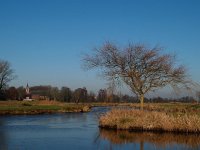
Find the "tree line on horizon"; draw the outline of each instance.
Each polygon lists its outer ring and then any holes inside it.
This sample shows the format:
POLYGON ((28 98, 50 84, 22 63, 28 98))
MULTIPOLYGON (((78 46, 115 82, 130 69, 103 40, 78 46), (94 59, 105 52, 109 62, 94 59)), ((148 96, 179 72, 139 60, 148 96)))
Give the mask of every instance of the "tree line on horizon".
MULTIPOLYGON (((72 90, 68 87, 64 86, 60 88, 56 87, 41 85, 39 86, 34 86, 30 87, 30 98, 32 98, 36 100, 45 100, 56 101, 72 103, 82 103, 99 102, 103 102, 108 103, 117 102, 125 103, 123 102, 130 103, 138 103, 140 102, 138 98, 138 97, 125 94, 120 94, 122 93, 115 94, 109 91, 109 89, 100 89, 96 94, 92 91, 88 92, 88 91, 85 87, 72 90)), ((27 96, 26 92, 26 88, 22 86, 16 88, 16 87, 13 86, 8 88, 0 95, 0 100, 24 100, 27 96)), ((158 97, 150 98, 145 97, 144 100, 145 103, 152 102, 150 103, 178 102, 193 103, 197 101, 192 97, 190 96, 187 96, 175 99, 158 97)))

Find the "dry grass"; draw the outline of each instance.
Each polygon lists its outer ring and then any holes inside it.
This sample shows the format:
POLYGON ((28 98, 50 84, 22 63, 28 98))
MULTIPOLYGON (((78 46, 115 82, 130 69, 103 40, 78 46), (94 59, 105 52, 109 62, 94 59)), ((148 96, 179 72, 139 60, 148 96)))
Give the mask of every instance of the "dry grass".
MULTIPOLYGON (((144 109, 150 111, 155 111, 171 113, 176 114, 180 113, 183 114, 181 113, 197 114, 200 116, 200 104, 192 103, 186 103, 176 102, 172 102, 170 103, 145 103, 144 105, 144 109)), ((140 108, 140 104, 136 103, 132 103, 131 105, 130 103, 130 107, 135 108, 133 109, 138 109, 140 108)))
POLYGON ((114 109, 106 114, 106 115, 100 117, 100 127, 106 128, 123 129, 133 130, 150 131, 154 131, 181 132, 189 132, 200 133, 200 117, 197 115, 192 115, 187 113, 177 114, 168 114, 165 112, 151 111, 131 110, 114 109))

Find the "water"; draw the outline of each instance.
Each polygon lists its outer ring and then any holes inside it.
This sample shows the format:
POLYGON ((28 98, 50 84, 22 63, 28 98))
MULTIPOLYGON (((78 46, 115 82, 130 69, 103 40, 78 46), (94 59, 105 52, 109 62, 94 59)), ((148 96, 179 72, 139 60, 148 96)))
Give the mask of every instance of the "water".
POLYGON ((122 131, 104 130, 98 128, 98 118, 99 114, 104 113, 111 108, 105 107, 94 107, 91 112, 87 113, 71 113, 61 114, 39 115, 10 116, 0 116, 0 150, 53 150, 57 149, 78 150, 85 150, 118 149, 116 150, 123 149, 139 149, 149 149, 147 150, 156 149, 164 149, 168 150, 173 149, 200 149, 200 135, 185 135, 163 134, 147 133, 122 131))

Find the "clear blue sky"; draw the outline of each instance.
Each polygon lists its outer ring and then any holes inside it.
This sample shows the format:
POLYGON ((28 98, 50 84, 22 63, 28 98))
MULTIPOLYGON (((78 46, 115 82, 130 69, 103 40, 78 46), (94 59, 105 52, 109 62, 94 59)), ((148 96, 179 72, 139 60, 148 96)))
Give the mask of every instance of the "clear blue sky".
POLYGON ((8 60, 11 64, 18 78, 9 84, 16 86, 25 85, 28 81, 30 86, 37 85, 67 86, 73 89, 85 86, 87 89, 96 91, 97 89, 106 87, 105 81, 97 76, 94 71, 84 72, 81 68, 81 55, 90 51, 94 46, 99 46, 105 41, 109 40, 123 46, 129 42, 143 42, 151 46, 158 44, 165 47, 167 52, 173 53, 177 54, 179 62, 187 66, 192 79, 198 82, 200 81, 200 0, 105 0, 4 0, 0 0, 0 59, 8 60))

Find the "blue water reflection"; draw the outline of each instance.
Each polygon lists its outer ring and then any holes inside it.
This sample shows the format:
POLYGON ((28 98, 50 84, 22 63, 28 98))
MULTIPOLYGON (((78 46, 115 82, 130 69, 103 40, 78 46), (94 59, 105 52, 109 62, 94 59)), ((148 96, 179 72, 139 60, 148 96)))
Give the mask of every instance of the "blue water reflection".
POLYGON ((0 149, 5 150, 7 149, 12 150, 18 149, 21 150, 41 150, 68 149, 76 150, 103 149, 169 149, 200 149, 200 137, 196 135, 182 135, 176 136, 169 134, 162 134, 162 135, 146 133, 132 133, 125 131, 99 130, 98 125, 98 119, 99 115, 104 113, 110 109, 109 107, 94 107, 91 112, 87 113, 74 113, 42 115, 35 115, 13 116, 0 116, 0 149))

